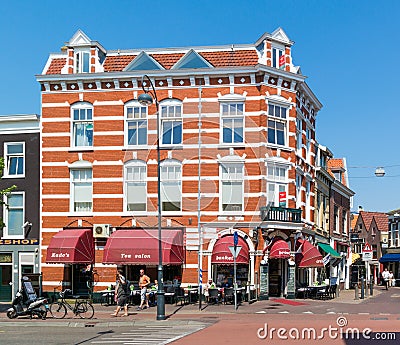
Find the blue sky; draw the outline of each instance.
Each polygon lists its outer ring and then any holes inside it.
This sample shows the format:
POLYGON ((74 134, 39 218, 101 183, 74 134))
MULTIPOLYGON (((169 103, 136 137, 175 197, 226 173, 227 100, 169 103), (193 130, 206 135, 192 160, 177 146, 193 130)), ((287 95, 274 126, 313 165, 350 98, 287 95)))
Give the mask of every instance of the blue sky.
POLYGON ((0 34, 2 49, 0 56, 3 78, 0 84, 1 103, 0 114, 40 113, 40 92, 34 75, 40 74, 50 52, 59 52, 61 47, 78 29, 82 29, 92 40, 97 40, 107 49, 117 49, 253 43, 265 32, 273 32, 279 25, 295 43, 292 51, 294 64, 301 66, 302 71, 308 78, 307 82, 324 106, 317 117, 317 138, 320 143, 329 147, 336 157, 345 157, 349 168, 350 187, 356 192, 353 209, 357 209, 360 204, 367 211, 387 211, 400 208, 400 161, 398 146, 400 115, 397 103, 399 78, 398 65, 400 56, 398 16, 400 12, 400 1, 383 1, 357 0, 349 1, 321 0, 275 1, 263 0, 241 1, 236 0, 184 1, 134 1, 72 0, 65 2, 45 0, 37 1, 4 1, 0 15, 0 34), (385 166, 386 176, 382 178, 374 177, 374 171, 377 166, 385 166))

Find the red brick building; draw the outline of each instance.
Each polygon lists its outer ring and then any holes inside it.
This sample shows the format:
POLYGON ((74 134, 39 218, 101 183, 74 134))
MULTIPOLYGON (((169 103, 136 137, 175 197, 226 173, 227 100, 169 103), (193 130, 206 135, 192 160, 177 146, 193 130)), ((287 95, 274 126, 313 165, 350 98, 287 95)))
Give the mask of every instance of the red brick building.
POLYGON ((145 266, 152 279, 156 278, 155 266, 158 261, 153 252, 157 225, 157 120, 156 105, 142 107, 137 100, 142 91, 142 75, 147 74, 155 86, 159 103, 159 118, 161 161, 161 196, 163 237, 170 239, 164 245, 164 281, 181 280, 183 284, 196 284, 198 279, 199 228, 203 243, 202 265, 204 281, 211 276, 216 282, 232 278, 232 256, 229 251, 234 231, 238 233, 242 251, 238 258, 238 284, 261 284, 260 261, 269 262, 270 290, 277 294, 286 294, 294 277, 289 271, 288 260, 295 252, 295 234, 305 229, 312 229, 314 222, 315 120, 321 104, 305 82, 306 78, 292 60, 292 42, 280 27, 271 34, 265 33, 255 43, 224 46, 115 50, 108 50, 79 30, 59 52, 50 55, 42 73, 36 77, 41 86, 43 139, 42 157, 42 240, 41 247, 44 290, 50 290, 61 281, 75 290, 84 288, 84 265, 93 263, 100 280, 95 288, 100 290, 113 283, 116 264, 124 266, 129 280, 137 280, 139 267, 145 266), (276 243, 285 243, 284 253, 273 255, 276 243), (200 188, 200 227, 198 208, 199 160, 201 169, 200 188), (68 230, 79 241, 65 239, 68 230), (70 251, 63 251, 62 243, 69 243, 70 251), (271 207, 260 214, 261 208, 267 205, 271 207), (91 242, 92 231, 96 238, 91 242))

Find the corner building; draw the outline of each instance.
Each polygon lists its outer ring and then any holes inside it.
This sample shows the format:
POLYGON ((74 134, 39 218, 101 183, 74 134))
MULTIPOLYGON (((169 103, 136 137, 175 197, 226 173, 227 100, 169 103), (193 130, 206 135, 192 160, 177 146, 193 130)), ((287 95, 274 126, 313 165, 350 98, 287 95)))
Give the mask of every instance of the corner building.
POLYGON ((280 27, 271 34, 265 33, 255 43, 220 46, 118 50, 108 50, 79 30, 59 52, 50 55, 42 73, 36 77, 41 86, 43 139, 42 157, 42 266, 44 290, 50 291, 60 282, 78 292, 84 291, 87 268, 91 264, 97 273, 95 290, 102 290, 114 282, 116 265, 123 266, 130 281, 138 280, 139 268, 144 267, 152 280, 156 279, 156 266, 158 262, 157 213, 157 123, 159 119, 160 166, 164 283, 180 281, 184 285, 197 285, 199 262, 203 272, 203 283, 210 277, 218 284, 225 280, 232 281, 233 259, 230 249, 236 231, 241 251, 237 259, 238 266, 237 281, 239 285, 257 288, 264 294, 289 295, 293 293, 295 274, 290 265, 296 250, 296 240, 304 229, 311 231, 314 225, 315 119, 321 104, 305 82, 306 78, 292 60, 292 42, 280 27), (138 96, 143 93, 142 76, 147 75, 154 85, 159 103, 159 117, 155 104, 145 107, 138 103, 138 96))

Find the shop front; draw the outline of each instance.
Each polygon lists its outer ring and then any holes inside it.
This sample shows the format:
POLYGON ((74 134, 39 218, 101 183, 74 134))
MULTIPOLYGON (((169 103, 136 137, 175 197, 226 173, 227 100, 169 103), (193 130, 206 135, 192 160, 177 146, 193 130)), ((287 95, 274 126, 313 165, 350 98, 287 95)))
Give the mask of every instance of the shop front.
POLYGON ((71 288, 74 294, 88 294, 90 287, 87 282, 91 279, 91 269, 95 261, 95 249, 92 228, 88 229, 65 229, 59 232, 51 238, 47 251, 46 258, 46 263, 55 264, 64 264, 63 281, 63 288, 71 288))
MULTIPOLYGON (((104 248, 103 257, 103 264, 110 264, 117 265, 118 268, 122 268, 128 280, 134 283, 138 282, 140 269, 144 269, 146 274, 149 276, 152 282, 157 279, 157 267, 159 263, 159 241, 157 229, 140 229, 118 230, 114 231, 108 239, 104 248)), ((181 282, 183 264, 185 260, 185 255, 183 243, 183 231, 180 229, 169 229, 162 229, 161 247, 162 253, 163 275, 164 285, 175 284, 181 282)))
POLYGON ((321 271, 324 267, 323 258, 317 247, 313 246, 308 240, 300 239, 297 242, 297 247, 295 259, 296 259, 296 265, 298 269, 297 277, 297 281, 299 285, 304 286, 309 286, 314 284, 315 279, 318 275, 318 270, 321 271))
POLYGON ((274 237, 270 244, 265 248, 263 252, 264 256, 267 260, 268 266, 268 296, 283 296, 285 293, 285 288, 288 282, 288 260, 291 256, 289 245, 286 241, 278 237, 274 237))
MULTIPOLYGON (((234 245, 234 235, 226 235, 217 240, 213 248, 211 257, 212 273, 212 278, 218 287, 226 283, 230 286, 233 286, 234 276, 234 258, 230 249, 228 248, 234 245)), ((238 237, 238 245, 241 249, 236 259, 236 279, 238 287, 246 287, 246 286, 250 280, 249 273, 249 248, 246 242, 242 237, 238 237)))

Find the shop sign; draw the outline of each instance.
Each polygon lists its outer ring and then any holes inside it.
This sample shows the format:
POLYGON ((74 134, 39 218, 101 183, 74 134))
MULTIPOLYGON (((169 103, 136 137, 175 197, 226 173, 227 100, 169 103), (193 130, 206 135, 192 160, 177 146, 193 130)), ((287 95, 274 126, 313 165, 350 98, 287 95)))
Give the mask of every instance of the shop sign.
POLYGON ((287 298, 294 298, 295 294, 295 266, 289 266, 288 276, 287 291, 287 298))
POLYGON ((138 254, 131 254, 121 253, 120 255, 121 259, 133 259, 131 258, 138 259, 151 259, 151 254, 146 254, 142 253, 138 254))
POLYGON ((10 253, 0 253, 0 263, 12 263, 12 254, 10 253))
POLYGON ((37 239, 0 239, 0 245, 39 245, 39 240, 37 239))
POLYGON ((69 258, 70 256, 70 254, 65 252, 64 254, 63 252, 57 253, 53 252, 51 256, 53 258, 69 258))
POLYGON ((232 261, 233 263, 234 259, 233 256, 224 255, 222 256, 216 255, 215 258, 216 261, 232 261))

